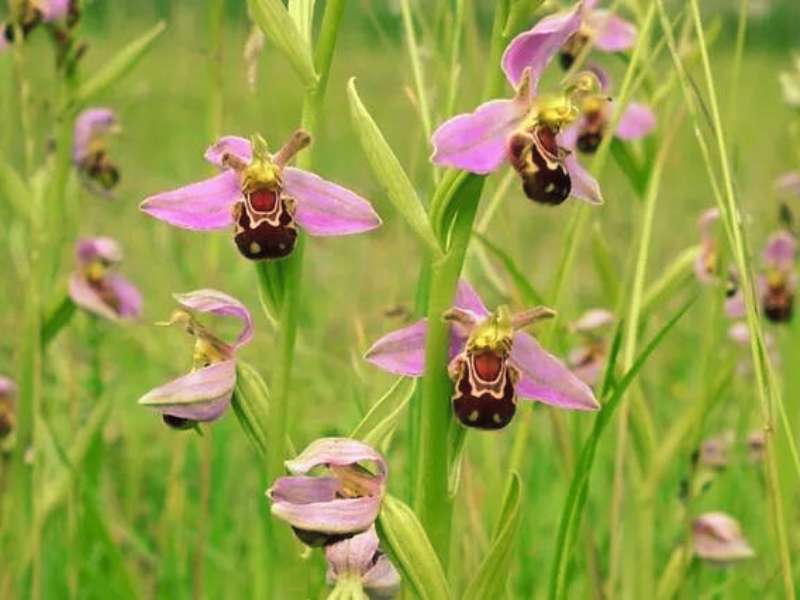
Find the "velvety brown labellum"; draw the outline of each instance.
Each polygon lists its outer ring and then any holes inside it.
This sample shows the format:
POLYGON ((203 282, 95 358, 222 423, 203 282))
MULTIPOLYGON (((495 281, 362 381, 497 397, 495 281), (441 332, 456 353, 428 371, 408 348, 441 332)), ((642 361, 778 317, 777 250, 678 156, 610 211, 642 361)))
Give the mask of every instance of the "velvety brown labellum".
POLYGON ((297 231, 294 219, 294 200, 281 194, 279 190, 259 189, 246 195, 245 201, 237 204, 234 210, 235 228, 235 241, 241 254, 252 260, 276 259, 288 256, 296 245, 297 231))
POLYGON ((104 190, 111 190, 117 185, 120 179, 119 169, 112 163, 105 151, 100 150, 94 153, 83 161, 83 167, 90 178, 98 183, 104 190))
POLYGON ((584 123, 577 137, 576 144, 578 150, 584 153, 591 154, 595 153, 601 142, 605 127, 605 118, 601 111, 595 111, 586 114, 584 123))
POLYGON ((173 429, 180 430, 186 430, 194 428, 196 422, 192 420, 172 415, 164 414, 162 417, 163 422, 168 426, 173 429))
POLYGON ((793 314, 793 306, 794 294, 785 286, 777 286, 769 288, 763 298, 764 312, 769 321, 781 323, 790 321, 793 314))
POLYGON ((514 385, 518 378, 518 373, 513 367, 509 366, 505 358, 489 350, 479 350, 456 358, 451 373, 455 380, 455 390, 452 399, 454 412, 464 426, 487 430, 503 429, 512 419, 516 409, 514 385))
POLYGON ((559 60, 561 67, 565 70, 569 70, 572 66, 578 56, 582 51, 588 41, 588 36, 581 32, 577 32, 570 37, 564 45, 563 45, 559 54, 559 60))
POLYGON ((354 536, 357 532, 346 534, 330 534, 322 532, 312 531, 292 527, 293 532, 303 543, 311 547, 322 547, 330 545, 354 536))
POLYGON ((537 126, 532 133, 517 133, 512 136, 509 145, 509 157, 512 165, 522 177, 524 191, 527 197, 537 202, 552 205, 558 205, 568 198, 571 190, 571 181, 569 173, 563 163, 566 152, 558 146, 553 129, 543 126, 537 126))

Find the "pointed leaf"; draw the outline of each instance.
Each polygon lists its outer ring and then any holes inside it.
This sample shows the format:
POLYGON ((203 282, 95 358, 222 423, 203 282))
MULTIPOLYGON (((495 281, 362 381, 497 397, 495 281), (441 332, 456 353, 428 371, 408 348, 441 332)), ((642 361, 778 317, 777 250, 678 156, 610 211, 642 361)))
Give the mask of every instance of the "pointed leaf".
POLYGON ((389 389, 369 410, 350 435, 350 438, 360 440, 375 448, 380 448, 390 439, 416 387, 416 378, 399 377, 389 389))
POLYGON ((4 199, 8 204, 13 207, 20 216, 26 216, 30 215, 31 190, 23 179, 15 169, 2 157, 0 157, 0 198, 4 199))
POLYGON ((267 430, 267 425, 269 417, 269 390, 258 372, 252 365, 240 360, 237 364, 237 377, 236 386, 231 404, 235 414, 244 432, 261 456, 265 458, 269 449, 267 430))

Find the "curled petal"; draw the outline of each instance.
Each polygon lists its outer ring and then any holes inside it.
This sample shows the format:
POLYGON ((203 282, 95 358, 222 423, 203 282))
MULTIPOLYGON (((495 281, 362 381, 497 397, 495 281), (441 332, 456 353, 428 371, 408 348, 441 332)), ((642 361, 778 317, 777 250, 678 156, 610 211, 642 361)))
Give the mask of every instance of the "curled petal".
POLYGON ((781 270, 791 270, 795 261, 797 246, 796 240, 792 234, 787 231, 779 231, 770 235, 763 253, 763 260, 769 266, 781 270))
POLYGON ((603 197, 598 182, 578 161, 574 153, 570 153, 564 160, 564 164, 571 178, 571 196, 585 201, 592 204, 598 205, 603 203, 603 197))
POLYGON ((273 486, 267 493, 273 501, 280 501, 301 504, 332 501, 341 487, 338 479, 333 477, 290 476, 285 476, 277 479, 273 486))
POLYGON ((579 30, 582 19, 582 2, 578 2, 572 10, 547 17, 538 22, 532 29, 517 36, 512 40, 505 50, 501 62, 504 73, 511 84, 516 88, 519 84, 526 68, 530 67, 531 86, 535 89, 542 72, 566 41, 579 30))
POLYGON ((328 501, 297 504, 273 498, 271 510, 272 514, 286 521, 294 527, 302 530, 333 534, 344 534, 363 531, 373 524, 379 513, 381 502, 381 497, 370 497, 335 499, 328 501))
POLYGON ((77 262, 82 265, 86 265, 96 259, 109 263, 116 263, 121 261, 123 257, 121 246, 113 239, 108 237, 96 237, 94 238, 83 238, 78 241, 75 247, 77 262))
POLYGON ((251 142, 244 138, 237 136, 224 136, 206 150, 204 157, 207 161, 219 167, 222 167, 222 159, 225 154, 230 154, 235 156, 245 163, 249 163, 252 158, 252 153, 251 142))
POLYGON ((631 102, 622 114, 615 133, 618 138, 625 140, 633 140, 642 138, 651 133, 656 126, 656 117, 653 111, 645 105, 640 103, 631 102))
POLYGON ((73 149, 73 161, 79 162, 88 155, 91 150, 91 143, 97 137, 103 135, 113 128, 117 123, 116 117, 112 110, 108 108, 95 108, 88 109, 80 113, 75 122, 73 149))
POLYGON ((284 191, 297 200, 296 215, 297 223, 312 235, 324 236, 353 234, 371 230, 381 225, 381 220, 368 201, 346 188, 325 180, 314 174, 292 167, 286 167, 283 172, 284 191))
POLYGON ((232 207, 242 196, 238 176, 234 171, 228 170, 211 178, 147 198, 140 206, 141 210, 156 218, 181 228, 193 230, 209 230, 229 227, 233 224, 232 207))
POLYGON ((719 512, 710 512, 702 515, 693 521, 692 528, 693 532, 694 552, 701 558, 717 562, 730 562, 753 557, 755 553, 742 534, 738 522, 726 514, 719 512))
POLYGON ((599 308, 589 310, 584 313, 575 321, 571 325, 572 329, 577 332, 589 332, 610 324, 614 323, 614 315, 610 310, 599 308))
POLYGON ((380 555, 373 566, 363 575, 362 580, 363 586, 379 598, 390 598, 396 593, 400 586, 401 582, 400 576, 389 558, 385 555, 380 555))
POLYGON ((558 407, 577 410, 597 410, 600 406, 590 388, 573 374, 562 362, 542 348, 534 338, 524 332, 517 332, 514 337, 510 360, 522 372, 522 378, 516 388, 518 394, 558 407))
POLYGON ((191 310, 223 316, 233 317, 239 320, 242 325, 242 329, 234 343, 234 347, 237 348, 249 342, 253 335, 253 326, 250 312, 243 304, 233 297, 214 289, 203 289, 183 294, 175 294, 174 296, 178 303, 191 310))
POLYGON ((459 280, 457 287, 455 299, 454 303, 456 307, 468 310, 480 317, 484 317, 488 316, 490 311, 487 309, 482 300, 473 287, 464 280, 459 280))
POLYGON ((382 455, 370 446, 359 441, 347 438, 337 438, 331 437, 316 440, 294 459, 284 462, 290 473, 295 475, 307 473, 315 467, 323 465, 346 466, 365 461, 374 462, 379 470, 379 476, 384 477, 389 470, 382 455))
POLYGON ((427 331, 427 320, 421 320, 414 324, 390 333, 379 339, 365 354, 365 359, 382 369, 391 373, 416 377, 421 377, 425 369, 425 347, 427 331))
POLYGON ((594 33, 594 46, 599 50, 606 52, 617 52, 631 48, 635 42, 637 34, 637 28, 631 23, 605 10, 596 10, 588 13, 586 17, 587 24, 594 33))
POLYGON ((378 549, 379 541, 374 526, 363 532, 352 537, 338 542, 325 547, 325 555, 335 577, 344 574, 364 574, 371 568, 373 559, 378 549))
POLYGON ((780 176, 775 182, 775 188, 777 192, 784 194, 800 197, 800 172, 792 171, 793 172, 788 172, 780 176))
POLYGON ((94 287, 79 273, 70 274, 68 289, 70 297, 75 304, 81 308, 106 319, 116 321, 121 318, 135 318, 141 313, 141 297, 137 289, 126 279, 120 275, 110 274, 105 277, 103 283, 107 291, 111 291, 111 299, 95 287, 94 287))
POLYGON ((462 169, 480 174, 486 174, 495 170, 506 160, 507 154, 506 145, 508 137, 519 125, 527 110, 525 103, 515 100, 493 100, 480 105, 474 112, 457 115, 439 126, 432 136, 434 151, 431 160, 435 164, 462 169))
POLYGON ((220 417, 229 405, 236 382, 236 365, 234 360, 226 360, 190 373, 152 390, 139 399, 139 404, 152 407, 163 414, 196 421, 213 421, 220 417))

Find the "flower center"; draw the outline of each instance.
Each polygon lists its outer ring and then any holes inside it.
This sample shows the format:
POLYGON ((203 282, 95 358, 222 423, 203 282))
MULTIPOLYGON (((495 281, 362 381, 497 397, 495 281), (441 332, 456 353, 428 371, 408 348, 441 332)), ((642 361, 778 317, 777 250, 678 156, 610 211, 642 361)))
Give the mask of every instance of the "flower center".
POLYGON ((474 353, 472 357, 474 367, 477 374, 481 380, 490 382, 497 380, 501 373, 504 359, 492 351, 487 350, 474 353))

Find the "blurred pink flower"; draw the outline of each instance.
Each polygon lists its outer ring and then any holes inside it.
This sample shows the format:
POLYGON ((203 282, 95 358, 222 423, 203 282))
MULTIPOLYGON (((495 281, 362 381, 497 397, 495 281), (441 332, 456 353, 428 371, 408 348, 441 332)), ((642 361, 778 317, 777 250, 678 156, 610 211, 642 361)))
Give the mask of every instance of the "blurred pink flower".
POLYGON ((569 69, 589 42, 598 50, 609 53, 622 51, 631 48, 635 42, 637 34, 635 25, 615 15, 608 10, 595 8, 600 0, 584 0, 580 10, 581 16, 581 22, 579 30, 570 37, 560 50, 560 61, 563 69, 569 69))
POLYGON ((692 525, 694 553, 700 558, 718 563, 729 563, 753 557, 755 553, 742 534, 738 522, 723 512, 710 512, 702 515, 694 520, 692 525))
POLYGON ((119 169, 110 159, 107 152, 106 141, 107 135, 118 130, 118 121, 112 110, 108 108, 91 108, 80 113, 75 121, 73 151, 73 162, 89 188, 103 195, 107 195, 110 190, 116 186, 120 178, 119 169))

